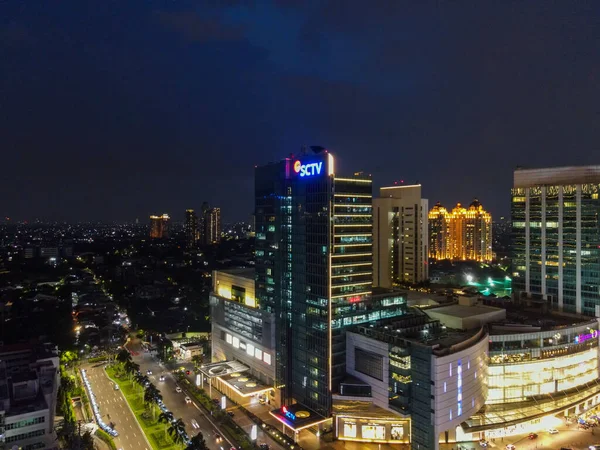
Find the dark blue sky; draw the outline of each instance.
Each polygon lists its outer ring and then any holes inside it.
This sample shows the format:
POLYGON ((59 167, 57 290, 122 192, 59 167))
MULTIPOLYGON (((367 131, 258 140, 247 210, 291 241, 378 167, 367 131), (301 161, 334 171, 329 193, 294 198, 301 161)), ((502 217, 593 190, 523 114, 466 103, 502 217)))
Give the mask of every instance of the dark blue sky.
POLYGON ((335 153, 339 167, 346 171, 364 170, 373 174, 376 187, 401 179, 421 182, 429 202, 467 203, 476 195, 494 215, 507 214, 514 166, 600 164, 600 3, 596 1, 490 1, 468 2, 398 1, 202 1, 100 0, 94 1, 0 0, 0 215, 21 219, 94 220, 145 220, 149 214, 166 212, 181 220, 184 208, 199 208, 203 200, 222 207, 224 220, 246 219, 253 209, 253 165, 280 159, 305 145, 323 145, 335 153))

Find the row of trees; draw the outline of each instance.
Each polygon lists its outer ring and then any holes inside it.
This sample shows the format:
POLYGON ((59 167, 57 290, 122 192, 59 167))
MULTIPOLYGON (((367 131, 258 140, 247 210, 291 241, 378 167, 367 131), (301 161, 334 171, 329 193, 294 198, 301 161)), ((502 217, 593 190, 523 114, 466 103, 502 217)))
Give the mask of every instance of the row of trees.
MULTIPOLYGON (((130 353, 125 348, 117 354, 116 358, 124 372, 128 375, 129 379, 135 383, 141 390, 140 395, 143 391, 143 400, 147 408, 151 410, 153 420, 155 420, 156 410, 162 400, 162 396, 160 392, 146 375, 141 374, 139 365, 133 361, 130 353)), ((161 412, 158 417, 158 422, 164 424, 164 429, 165 437, 168 435, 174 444, 184 445, 185 425, 182 419, 175 419, 172 413, 168 412, 161 412)), ((185 450, 209 450, 202 434, 200 432, 192 438, 190 443, 185 450)))

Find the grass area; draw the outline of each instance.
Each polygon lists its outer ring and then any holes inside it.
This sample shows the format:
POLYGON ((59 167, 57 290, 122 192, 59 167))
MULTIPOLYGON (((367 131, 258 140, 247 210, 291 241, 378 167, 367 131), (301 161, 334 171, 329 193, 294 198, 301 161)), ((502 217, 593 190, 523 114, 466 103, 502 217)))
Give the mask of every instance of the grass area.
POLYGON ((111 450, 116 450, 116 446, 111 436, 107 433, 101 429, 100 428, 95 432, 96 436, 97 436, 108 445, 111 450))
POLYGON ((129 405, 133 411, 142 429, 151 445, 154 450, 181 450, 183 446, 174 444, 169 436, 165 434, 165 425, 157 422, 158 412, 153 420, 152 414, 148 413, 143 402, 143 394, 139 386, 136 385, 126 377, 118 377, 113 367, 107 367, 106 372, 113 381, 117 382, 129 405))

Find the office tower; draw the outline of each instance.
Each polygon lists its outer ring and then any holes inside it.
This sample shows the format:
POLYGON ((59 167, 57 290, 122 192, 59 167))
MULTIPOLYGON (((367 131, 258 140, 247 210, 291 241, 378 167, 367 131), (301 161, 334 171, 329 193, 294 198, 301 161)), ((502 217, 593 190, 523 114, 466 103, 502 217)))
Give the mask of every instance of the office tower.
POLYGON ((203 204, 203 216, 202 223, 203 227, 202 236, 203 244, 206 245, 218 244, 221 239, 221 215, 220 208, 207 208, 205 209, 203 204))
POLYGON ((517 297, 540 297, 548 301, 556 309, 588 315, 598 315, 600 276, 600 233, 598 225, 600 181, 600 166, 580 166, 522 170, 514 171, 514 186, 512 190, 512 242, 513 290, 517 297))
POLYGON ((195 248, 196 246, 198 235, 198 219, 196 214, 193 209, 187 209, 185 215, 185 229, 186 247, 189 249, 195 248))
POLYGON ((449 250, 449 214, 446 208, 442 206, 440 202, 437 202, 429 212, 428 216, 429 236, 429 257, 438 260, 451 259, 451 254, 449 250))
POLYGON ((159 215, 150 215, 150 237, 158 239, 168 238, 168 224, 170 217, 166 214, 159 215))
POLYGON ((417 283, 427 280, 428 274, 428 201, 421 198, 421 185, 403 185, 381 188, 379 198, 373 199, 373 229, 374 271, 375 275, 373 285, 381 287, 389 288, 398 283, 417 283))
POLYGON ((311 147, 311 151, 299 156, 256 168, 255 174, 256 190, 255 220, 256 224, 256 296, 261 308, 274 313, 276 318, 276 378, 278 386, 283 389, 282 397, 284 404, 298 403, 324 417, 330 417, 332 396, 345 372, 345 346, 343 329, 345 325, 369 320, 367 312, 372 285, 372 180, 359 174, 345 178, 335 176, 333 155, 320 147, 311 147))
POLYGON ((492 247, 492 219, 491 214, 485 211, 478 199, 474 199, 467 209, 459 203, 450 213, 438 203, 429 213, 429 227, 430 257, 436 259, 467 260, 485 262, 493 260, 492 247))

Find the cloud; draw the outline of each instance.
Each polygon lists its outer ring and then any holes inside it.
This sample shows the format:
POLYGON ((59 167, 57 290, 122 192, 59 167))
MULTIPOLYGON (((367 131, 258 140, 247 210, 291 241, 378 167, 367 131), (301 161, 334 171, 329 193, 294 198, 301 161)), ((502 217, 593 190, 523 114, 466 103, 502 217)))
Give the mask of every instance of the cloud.
POLYGON ((223 41, 229 42, 243 40, 245 31, 244 27, 236 25, 228 25, 221 22, 215 18, 203 18, 198 13, 191 11, 170 12, 160 11, 155 13, 160 22, 166 27, 181 34, 191 41, 198 42, 223 41))

